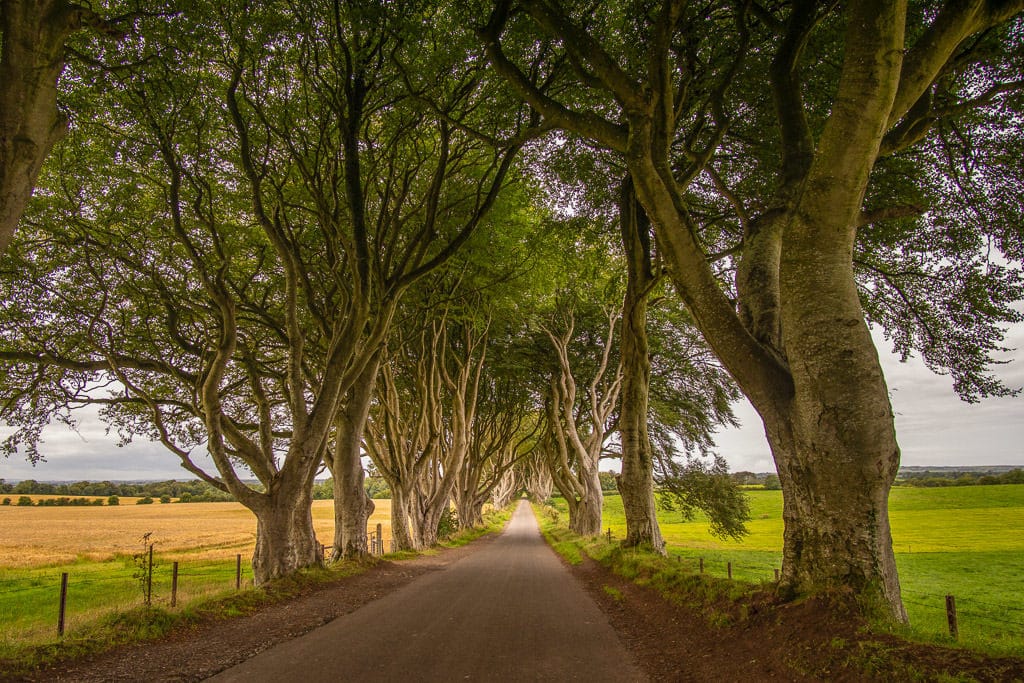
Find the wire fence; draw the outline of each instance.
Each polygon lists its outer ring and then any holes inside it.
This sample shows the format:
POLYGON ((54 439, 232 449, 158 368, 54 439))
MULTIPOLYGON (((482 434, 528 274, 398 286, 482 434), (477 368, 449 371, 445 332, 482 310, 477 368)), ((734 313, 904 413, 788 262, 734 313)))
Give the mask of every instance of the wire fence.
MULTIPOLYGON (((108 614, 148 605, 173 608, 199 598, 253 586, 252 568, 239 552, 229 559, 184 561, 175 559, 175 554, 164 555, 154 552, 151 544, 143 553, 91 565, 13 570, 6 576, 0 576, 0 640, 12 643, 63 637, 66 631, 101 618, 108 614)), ((394 541, 384 537, 381 523, 367 532, 367 552, 382 556, 389 541, 393 552, 394 541)), ((327 563, 333 547, 321 543, 318 547, 321 559, 327 563)))
MULTIPOLYGON (((970 595, 939 594, 920 591, 905 586, 901 588, 902 599, 914 626, 920 631, 946 635, 955 640, 997 640, 1008 641, 1024 647, 1024 603, 1018 605, 987 600, 970 595)), ((777 554, 765 553, 770 556, 762 561, 730 558, 728 552, 674 549, 674 560, 683 570, 713 577, 752 583, 778 583, 781 573, 777 554)), ((941 575, 932 573, 922 576, 929 584, 940 583, 941 575)), ((611 528, 604 533, 608 541, 612 542, 616 539, 611 528)))

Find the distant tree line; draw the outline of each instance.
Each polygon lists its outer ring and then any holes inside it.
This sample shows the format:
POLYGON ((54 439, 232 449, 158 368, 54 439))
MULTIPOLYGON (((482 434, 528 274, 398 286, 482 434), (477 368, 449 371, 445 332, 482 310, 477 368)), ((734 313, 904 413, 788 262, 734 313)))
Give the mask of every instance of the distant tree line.
MULTIPOLYGON (((896 486, 923 487, 939 487, 1006 484, 1024 484, 1024 469, 1017 468, 1001 473, 978 471, 945 470, 935 471, 926 470, 910 472, 902 472, 895 482, 896 486)), ((750 487, 760 486, 767 490, 779 490, 781 486, 777 475, 773 473, 755 473, 747 471, 738 471, 729 475, 736 485, 750 487)))
POLYGON ((729 474, 730 477, 735 484, 746 487, 755 487, 759 486, 767 490, 780 490, 782 486, 776 473, 755 473, 747 471, 739 471, 729 474))
POLYGON ((998 473, 947 471, 938 472, 928 471, 909 473, 896 480, 895 485, 899 486, 920 487, 939 487, 1008 484, 1024 484, 1024 469, 1016 468, 1006 472, 998 473))
MULTIPOLYGON (((0 495, 11 494, 22 496, 15 504, 20 505, 34 504, 39 505, 117 505, 116 498, 121 497, 133 497, 153 503, 155 499, 165 503, 175 498, 180 502, 235 502, 235 497, 199 480, 150 482, 98 482, 82 481, 71 483, 58 483, 44 482, 28 479, 12 484, 0 478, 0 495), (53 495, 57 498, 32 501, 27 495, 53 495), (97 502, 85 497, 101 497, 108 499, 97 502)), ((368 495, 374 499, 390 499, 391 491, 383 477, 369 475, 365 480, 364 487, 368 495)), ((316 482, 313 491, 315 500, 329 500, 333 498, 333 479, 316 482)))
MULTIPOLYGON (((0 478, 0 494, 31 495, 51 495, 59 497, 81 496, 110 497, 130 497, 160 499, 177 499, 183 502, 208 502, 233 501, 233 497, 200 480, 180 481, 171 480, 159 482, 117 482, 105 481, 99 482, 81 481, 70 483, 57 483, 43 482, 27 479, 11 485, 0 478)), ((78 498, 67 498, 67 505, 81 505, 78 498)), ((57 505, 61 503, 47 503, 57 505)))
MULTIPOLYGON (((391 490, 383 476, 366 476, 364 482, 364 488, 368 496, 372 499, 389 499, 393 496, 391 490)), ((327 480, 319 481, 314 485, 313 494, 314 500, 333 500, 333 479, 329 478, 327 480)))

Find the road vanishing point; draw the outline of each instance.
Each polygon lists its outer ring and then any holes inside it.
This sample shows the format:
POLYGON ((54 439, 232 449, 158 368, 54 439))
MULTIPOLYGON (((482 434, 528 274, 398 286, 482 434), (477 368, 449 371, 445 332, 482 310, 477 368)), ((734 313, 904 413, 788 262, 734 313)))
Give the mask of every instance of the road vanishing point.
POLYGON ((207 680, 220 683, 266 681, 360 681, 549 681, 632 682, 648 680, 619 640, 604 614, 543 540, 531 507, 521 500, 509 525, 500 537, 443 570, 419 578, 387 596, 293 640, 278 645, 207 680))

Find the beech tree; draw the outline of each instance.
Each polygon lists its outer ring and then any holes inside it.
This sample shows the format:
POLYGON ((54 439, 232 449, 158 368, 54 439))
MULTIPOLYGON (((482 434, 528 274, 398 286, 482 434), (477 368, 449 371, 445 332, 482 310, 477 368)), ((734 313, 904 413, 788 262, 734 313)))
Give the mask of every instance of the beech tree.
POLYGON ((367 440, 367 450, 378 470, 388 483, 392 492, 392 530, 398 549, 431 547, 436 544, 440 518, 450 506, 454 490, 469 457, 471 436, 479 406, 481 377, 486 359, 487 321, 478 326, 471 320, 463 324, 453 324, 445 307, 424 320, 417 315, 411 334, 387 352, 378 389, 377 413, 373 416, 367 440))
POLYGON ((979 197, 1018 196, 1019 191, 985 167, 1017 170, 1019 155, 981 156, 980 149, 1014 150, 1020 84, 1018 2, 956 1, 937 3, 871 0, 847 3, 652 2, 635 5, 502 0, 479 32, 495 71, 549 122, 621 155, 654 231, 671 281, 707 341, 761 415, 783 487, 785 528, 782 592, 792 594, 848 586, 904 621, 888 521, 887 498, 900 461, 888 396, 867 320, 885 324, 904 353, 918 348, 932 366, 952 372, 956 389, 968 399, 1008 391, 985 372, 1000 337, 1000 323, 1021 319, 1009 305, 1021 296, 1020 273, 984 255, 986 239, 1010 258, 1020 257, 1019 230, 1010 229, 1010 211, 990 200, 994 223, 962 211, 979 197), (943 277, 949 286, 968 295, 956 306, 926 283, 943 277), (545 68, 523 67, 539 51, 549 51, 545 68), (967 187, 954 199, 939 200, 938 188, 967 187))
MULTIPOLYGON (((41 252, 7 269, 3 360, 8 364, 5 420, 20 427, 7 444, 27 443, 31 454, 43 425, 52 417, 70 420, 73 408, 89 403, 107 406, 105 417, 128 438, 140 434, 162 442, 197 476, 233 494, 257 516, 256 579, 259 583, 320 561, 310 513, 312 481, 323 459, 332 459, 336 483, 358 481, 358 494, 345 498, 364 505, 358 457, 359 432, 381 347, 399 299, 410 284, 450 258, 488 213, 503 185, 520 140, 500 144, 455 126, 474 91, 471 76, 449 74, 457 84, 436 111, 425 108, 390 60, 405 32, 375 3, 347 6, 342 13, 330 3, 305 7, 222 8, 207 16, 200 7, 170 23, 166 30, 189 38, 173 59, 149 61, 128 72, 106 73, 105 115, 76 140, 48 179, 26 240, 41 252), (91 163, 112 148, 120 163, 105 174, 96 174, 91 163), (193 452, 204 447, 214 460, 215 476, 196 463, 193 452)), ((365 509, 341 521, 340 529, 358 528, 339 544, 365 552, 365 509)), ((493 128, 511 134, 524 121, 514 108, 489 117, 493 128)))
POLYGON ((126 20, 107 21, 90 6, 64 0, 3 0, 0 4, 0 253, 6 250, 32 193, 43 163, 55 144, 67 134, 68 116, 58 107, 58 82, 66 65, 67 41, 73 34, 84 29, 108 34, 126 20))
POLYGON ((606 444, 616 430, 622 374, 617 348, 620 313, 615 307, 606 307, 602 315, 595 315, 590 326, 577 331, 577 313, 569 308, 543 329, 555 356, 554 367, 550 375, 546 401, 548 435, 541 445, 546 456, 554 485, 562 494, 569 506, 569 528, 580 535, 596 535, 600 534, 603 493, 599 477, 600 463, 606 444), (584 354, 593 357, 591 364, 582 362, 584 354), (577 334, 585 340, 581 351, 577 334), (586 371, 581 371, 580 365, 586 365, 586 371))

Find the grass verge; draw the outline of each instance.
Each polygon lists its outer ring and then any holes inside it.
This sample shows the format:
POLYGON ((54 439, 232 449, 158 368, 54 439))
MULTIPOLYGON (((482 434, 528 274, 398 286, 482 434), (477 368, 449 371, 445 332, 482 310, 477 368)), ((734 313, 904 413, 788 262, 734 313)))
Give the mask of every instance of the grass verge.
MULTIPOLYGON (((921 636, 920 632, 866 621, 850 595, 828 594, 786 603, 774 596, 774 580, 733 580, 699 571, 698 565, 677 554, 666 557, 640 548, 624 548, 606 535, 580 538, 567 529, 565 512, 557 506, 547 505, 534 507, 544 537, 552 548, 570 564, 579 564, 587 556, 624 579, 656 591, 668 602, 688 609, 712 629, 738 628, 730 636, 742 637, 748 629, 770 629, 772 622, 795 633, 812 631, 813 638, 834 636, 823 648, 808 641, 807 648, 793 641, 795 650, 789 664, 811 677, 826 676, 833 668, 874 679, 960 681, 1005 679, 1004 671, 1020 672, 1022 648, 978 646, 974 641, 968 646, 921 636), (797 650, 825 650, 803 658, 797 650), (791 621, 800 615, 804 622, 791 621)), ((601 588, 616 601, 623 600, 621 592, 606 585, 601 588)))
MULTIPOLYGON (((437 553, 436 548, 420 552, 405 551, 378 558, 370 557, 333 563, 323 568, 309 568, 259 587, 250 587, 239 590, 227 589, 181 602, 177 608, 159 604, 149 606, 127 605, 102 612, 89 619, 80 620, 60 640, 55 636, 55 626, 50 626, 52 635, 43 636, 33 632, 31 639, 16 639, 8 628, 0 645, 0 678, 26 676, 39 669, 76 658, 97 655, 122 645, 159 639, 174 631, 213 621, 246 616, 274 604, 287 601, 318 587, 366 572, 382 560, 400 561, 437 553)), ((483 526, 459 531, 440 545, 449 548, 461 547, 483 536, 501 531, 513 513, 509 509, 486 513, 483 526)), ((138 601, 138 586, 128 586, 128 599, 138 601)), ((123 562, 113 562, 115 571, 121 572, 123 562)), ((92 568, 98 575, 102 568, 92 568)))

